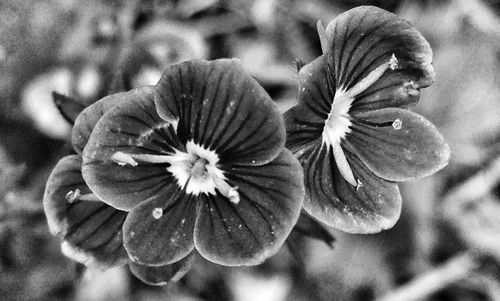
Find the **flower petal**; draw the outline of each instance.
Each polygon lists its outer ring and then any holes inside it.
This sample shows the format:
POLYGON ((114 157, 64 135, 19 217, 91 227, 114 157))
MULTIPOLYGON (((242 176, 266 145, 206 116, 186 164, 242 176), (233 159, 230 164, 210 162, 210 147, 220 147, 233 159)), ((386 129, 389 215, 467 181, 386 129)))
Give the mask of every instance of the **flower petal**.
POLYGON ((91 193, 83 179, 80 172, 81 160, 78 155, 70 155, 60 160, 49 177, 44 196, 44 207, 51 233, 58 236, 64 241, 63 246, 66 255, 83 263, 108 266, 120 263, 127 257, 123 245, 121 229, 127 212, 117 210, 99 201, 90 201, 76 200, 70 203, 66 198, 66 194, 71 191, 79 190, 81 194, 91 193))
POLYGON ((367 165, 370 170, 378 176, 390 181, 407 181, 431 175, 446 166, 450 155, 450 151, 442 136, 432 124, 422 116, 406 110, 395 108, 390 108, 357 114, 353 120, 352 133, 348 135, 344 144, 346 148, 357 154, 363 163, 367 165))
POLYGON ((393 226, 399 217, 401 208, 401 198, 397 184, 377 177, 360 162, 353 154, 346 152, 346 157, 356 179, 360 181, 362 186, 358 188, 348 183, 339 172, 332 152, 318 142, 315 147, 309 148, 299 159, 303 165, 307 198, 304 203, 304 209, 315 218, 328 225, 349 233, 375 233, 393 226))
POLYGON ((123 228, 124 232, 124 244, 129 256, 134 262, 145 265, 154 266, 159 266, 173 263, 178 261, 187 256, 194 249, 193 234, 197 209, 197 197, 191 194, 186 194, 176 183, 165 187, 165 196, 162 198, 154 198, 143 203, 132 210, 127 217, 123 228))
POLYGON ((331 86, 332 80, 328 79, 331 75, 326 60, 326 56, 321 56, 303 67, 299 73, 299 104, 293 107, 284 114, 285 123, 287 134, 286 147, 294 153, 298 152, 312 143, 317 139, 321 138, 324 126, 331 109, 335 88, 331 86))
POLYGON ((179 280, 188 272, 192 265, 195 257, 194 251, 187 256, 179 261, 172 264, 165 265, 161 266, 148 266, 139 264, 129 260, 129 266, 131 273, 142 281, 150 285, 156 285, 160 286, 168 284, 170 282, 175 282, 179 280))
POLYGON ((322 55, 303 67, 299 72, 299 81, 298 79, 299 90, 298 95, 299 99, 299 103, 303 104, 308 116, 317 118, 322 120, 326 120, 331 110, 331 106, 337 89, 333 71, 327 62, 327 57, 322 55))
POLYGON ((86 108, 79 114, 75 121, 72 132, 71 141, 74 149, 78 154, 82 154, 84 148, 87 143, 91 133, 99 119, 116 104, 129 98, 132 94, 128 93, 119 93, 117 94, 113 94, 103 98, 86 108))
POLYGON ((174 126, 157 115, 153 100, 153 94, 149 86, 130 91, 123 97, 128 99, 117 104, 98 121, 83 152, 83 163, 82 172, 85 180, 92 191, 102 200, 115 208, 127 211, 153 196, 166 199, 165 186, 175 180, 166 169, 167 164, 141 164, 137 166, 122 166, 113 161, 112 157, 118 151, 131 154, 152 154, 161 155, 176 148, 183 151, 185 146, 180 145, 176 137, 174 126))
POLYGON ((265 165, 257 167, 241 166, 233 166, 228 169, 225 174, 230 184, 238 187, 240 200, 236 205, 220 194, 206 196, 202 194, 200 202, 201 206, 195 229, 195 242, 196 248, 203 257, 213 262, 229 266, 258 264, 270 256, 276 253, 291 231, 300 214, 303 198, 303 174, 299 163, 288 150, 283 150, 281 154, 273 161, 265 165))
POLYGON ((350 111, 375 109, 393 106, 405 107, 417 101, 419 97, 419 89, 428 86, 434 81, 435 73, 432 64, 432 51, 428 42, 409 22, 393 14, 379 8, 368 6, 362 6, 350 10, 340 15, 329 24, 326 29, 329 45, 327 54, 328 62, 336 80, 336 86, 347 90, 357 84, 371 72, 381 65, 390 61, 393 54, 397 60, 397 65, 387 69, 379 80, 357 96, 350 111))
POLYGON ((78 155, 71 155, 62 158, 56 165, 48 178, 43 198, 44 211, 46 215, 49 228, 52 235, 64 235, 66 226, 64 220, 65 220, 66 210, 69 204, 66 198, 66 194, 70 191, 78 189, 84 193, 88 193, 90 192, 83 179, 80 172, 81 160, 78 155))
POLYGON ((276 106, 265 91, 248 72, 244 70, 240 62, 234 59, 223 59, 209 62, 196 60, 186 62, 173 66, 165 72, 157 86, 157 97, 155 101, 159 114, 167 120, 175 119, 179 121, 177 132, 182 142, 192 140, 208 149, 215 150, 219 155, 222 162, 231 162, 237 164, 255 165, 264 164, 274 159, 280 152, 284 144, 285 132, 281 115, 276 106))

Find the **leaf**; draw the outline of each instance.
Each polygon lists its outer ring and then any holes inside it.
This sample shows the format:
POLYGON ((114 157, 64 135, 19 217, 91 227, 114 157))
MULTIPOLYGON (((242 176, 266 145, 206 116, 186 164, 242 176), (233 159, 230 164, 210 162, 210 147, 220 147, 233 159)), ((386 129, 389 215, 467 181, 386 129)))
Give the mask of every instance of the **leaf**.
POLYGON ((332 234, 320 223, 313 218, 308 214, 306 212, 302 212, 297 223, 294 228, 293 232, 323 241, 325 243, 332 248, 335 241, 336 240, 332 234))
POLYGON ((77 117, 86 107, 80 103, 76 100, 70 97, 60 94, 54 90, 52 93, 53 100, 62 116, 69 122, 73 125, 77 117))

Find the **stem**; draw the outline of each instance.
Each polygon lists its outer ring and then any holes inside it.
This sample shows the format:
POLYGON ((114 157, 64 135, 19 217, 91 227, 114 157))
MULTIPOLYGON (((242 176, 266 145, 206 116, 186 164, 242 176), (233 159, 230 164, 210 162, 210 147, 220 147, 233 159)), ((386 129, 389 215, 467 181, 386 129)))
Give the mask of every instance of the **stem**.
POLYGON ((445 196, 443 203, 445 208, 473 200, 486 196, 500 181, 500 158, 496 158, 489 166, 468 179, 468 180, 458 186, 458 188, 454 189, 445 196))
POLYGON ((479 264, 473 254, 469 253, 464 253, 453 258, 444 264, 416 278, 412 281, 391 292, 377 301, 414 301, 421 300, 438 291, 468 276, 479 264))

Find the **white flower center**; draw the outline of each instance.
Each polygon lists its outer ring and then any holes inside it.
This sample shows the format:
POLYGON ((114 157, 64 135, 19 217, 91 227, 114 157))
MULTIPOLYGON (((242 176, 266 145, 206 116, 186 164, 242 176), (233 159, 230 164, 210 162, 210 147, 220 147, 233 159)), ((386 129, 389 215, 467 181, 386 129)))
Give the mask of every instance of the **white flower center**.
POLYGON ((349 111, 356 96, 364 91, 378 80, 384 73, 388 69, 395 70, 399 65, 394 53, 389 60, 376 68, 352 87, 346 91, 344 87, 341 87, 336 91, 330 112, 325 123, 322 135, 323 144, 331 148, 338 168, 341 174, 348 183, 358 188, 362 187, 362 183, 355 178, 341 146, 341 141, 351 132, 350 128, 352 124, 349 111))
POLYGON ((216 152, 205 148, 189 140, 186 144, 186 152, 175 150, 173 154, 161 155, 139 154, 129 154, 121 152, 116 152, 111 159, 121 166, 128 165, 133 166, 137 166, 141 163, 167 163, 171 165, 166 168, 175 178, 178 184, 181 188, 185 189, 186 193, 197 195, 201 193, 216 195, 216 190, 235 204, 239 203, 240 198, 236 187, 233 187, 229 185, 223 171, 219 169, 217 165, 219 158, 216 152))

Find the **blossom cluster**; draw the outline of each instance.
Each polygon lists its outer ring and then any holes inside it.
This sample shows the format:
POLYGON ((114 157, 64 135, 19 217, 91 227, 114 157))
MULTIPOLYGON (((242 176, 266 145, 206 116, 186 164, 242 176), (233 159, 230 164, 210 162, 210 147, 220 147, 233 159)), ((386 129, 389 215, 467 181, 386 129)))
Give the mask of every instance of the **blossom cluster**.
POLYGON ((374 7, 359 7, 340 15, 325 28, 317 23, 323 54, 299 70, 299 103, 282 116, 268 94, 235 59, 183 62, 167 69, 157 84, 107 96, 83 110, 75 120, 71 141, 75 154, 61 158, 49 178, 44 197, 44 205, 51 232, 61 238, 63 253, 87 265, 110 266, 126 263, 137 277, 150 284, 162 284, 179 279, 188 271, 195 257, 201 257, 218 264, 230 266, 258 264, 278 251, 296 224, 302 209, 319 221, 347 232, 371 233, 392 227, 399 217, 402 202, 397 183, 430 175, 446 165, 449 155, 448 147, 434 126, 423 117, 407 110, 419 100, 420 89, 429 86, 434 80, 431 48, 422 35, 407 22, 390 13, 374 7))

